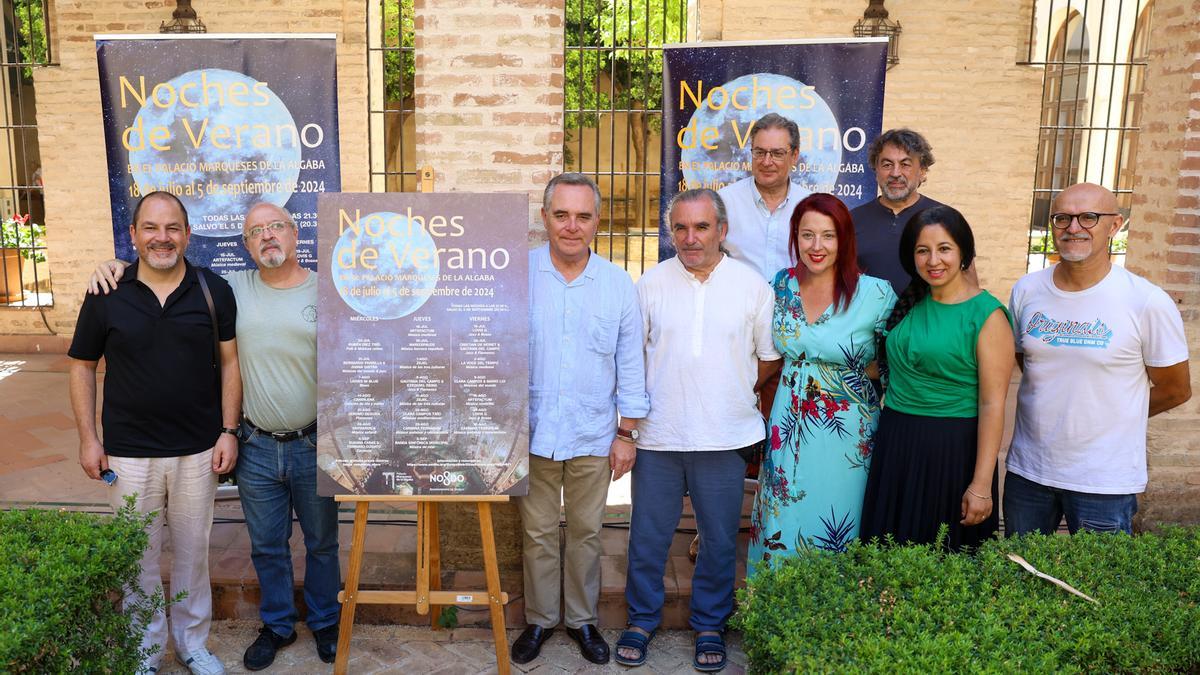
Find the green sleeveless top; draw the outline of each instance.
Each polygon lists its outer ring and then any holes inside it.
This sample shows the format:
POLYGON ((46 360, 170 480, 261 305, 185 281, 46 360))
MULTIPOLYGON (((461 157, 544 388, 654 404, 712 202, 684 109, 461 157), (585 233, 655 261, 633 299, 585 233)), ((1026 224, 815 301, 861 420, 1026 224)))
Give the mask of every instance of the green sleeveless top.
POLYGON ((908 414, 936 417, 970 418, 978 416, 978 367, 976 348, 979 334, 987 318, 999 307, 1009 319, 1007 308, 986 290, 970 299, 956 304, 940 304, 928 296, 917 303, 901 322, 888 333, 886 344, 889 378, 884 403, 884 407, 908 414))

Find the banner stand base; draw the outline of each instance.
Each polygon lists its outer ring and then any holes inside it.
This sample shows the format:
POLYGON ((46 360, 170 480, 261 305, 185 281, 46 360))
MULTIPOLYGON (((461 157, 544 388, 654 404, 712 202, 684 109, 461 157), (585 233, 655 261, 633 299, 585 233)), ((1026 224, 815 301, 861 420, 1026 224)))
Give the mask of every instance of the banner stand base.
POLYGON ((335 675, 346 675, 356 604, 394 604, 415 605, 418 614, 430 614, 431 630, 439 630, 438 623, 442 606, 457 605, 488 605, 490 612, 499 675, 510 675, 510 665, 503 607, 508 601, 508 594, 501 591, 490 503, 510 501, 508 495, 335 495, 337 502, 354 502, 356 506, 349 563, 344 590, 337 596, 342 604, 336 659, 334 667, 335 675), (370 502, 388 503, 416 502, 417 508, 416 591, 358 590, 370 502), (441 590, 438 506, 440 502, 477 503, 487 589, 483 591, 441 590))

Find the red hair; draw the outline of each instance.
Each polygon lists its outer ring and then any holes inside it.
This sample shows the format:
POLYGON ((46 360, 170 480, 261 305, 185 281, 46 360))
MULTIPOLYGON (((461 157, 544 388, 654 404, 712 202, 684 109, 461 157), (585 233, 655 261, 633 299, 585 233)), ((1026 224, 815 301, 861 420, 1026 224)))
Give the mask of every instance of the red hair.
POLYGON ((858 266, 856 240, 852 218, 849 211, 842 201, 828 193, 812 193, 799 202, 790 218, 789 247, 793 262, 792 275, 799 281, 803 281, 809 271, 800 261, 799 244, 797 237, 800 221, 807 212, 815 212, 825 215, 833 221, 837 240, 837 253, 834 265, 835 276, 833 306, 835 311, 847 307, 854 295, 861 272, 858 266))

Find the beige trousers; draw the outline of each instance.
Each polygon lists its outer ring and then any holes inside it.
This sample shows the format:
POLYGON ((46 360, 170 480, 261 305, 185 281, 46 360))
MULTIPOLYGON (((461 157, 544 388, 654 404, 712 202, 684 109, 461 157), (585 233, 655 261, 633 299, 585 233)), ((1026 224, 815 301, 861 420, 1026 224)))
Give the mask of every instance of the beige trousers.
MULTIPOLYGON (((169 606, 171 636, 174 640, 176 653, 187 654, 205 646, 209 635, 212 611, 209 571, 209 541, 218 477, 212 470, 212 449, 197 454, 165 458, 132 458, 109 456, 109 467, 119 476, 109 491, 110 503, 115 510, 121 508, 127 495, 136 494, 136 508, 141 513, 157 512, 148 529, 149 543, 141 562, 141 571, 138 582, 142 593, 150 595, 162 588, 161 557, 165 525, 170 531, 172 550, 170 594, 187 591, 187 597, 169 606)), ((165 649, 167 641, 167 615, 158 611, 152 618, 143 636, 142 648, 158 645, 165 649)), ((150 659, 155 662, 163 656, 160 651, 150 659)))
POLYGON ((530 454, 529 495, 516 499, 522 519, 524 534, 523 549, 525 613, 527 623, 549 628, 557 626, 563 617, 560 606, 565 607, 565 624, 572 628, 598 623, 599 572, 601 551, 600 532, 611 474, 609 458, 588 456, 557 461, 530 454), (560 504, 566 507, 565 556, 560 555, 560 504))

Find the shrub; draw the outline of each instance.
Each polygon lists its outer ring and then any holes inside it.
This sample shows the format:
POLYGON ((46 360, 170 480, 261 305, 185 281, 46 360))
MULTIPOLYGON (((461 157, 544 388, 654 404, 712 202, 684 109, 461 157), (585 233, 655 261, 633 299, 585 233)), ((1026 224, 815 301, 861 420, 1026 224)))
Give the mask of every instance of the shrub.
POLYGON ((143 599, 128 613, 119 611, 123 588, 136 587, 140 559, 148 541, 145 529, 152 515, 136 513, 131 501, 113 517, 63 511, 15 510, 0 512, 0 672, 9 673, 131 673, 137 671, 144 655, 140 650, 141 633, 152 611, 163 608, 163 597, 143 599))
POLYGON ((987 542, 975 556, 947 553, 934 546, 883 546, 855 543, 843 555, 809 549, 758 573, 739 595, 739 608, 734 624, 743 631, 743 642, 753 672, 1197 672, 1200 660, 1200 529, 1169 528, 1158 534, 1124 535, 1082 533, 1071 537, 1038 535, 987 542), (1019 554, 1041 571, 1064 581, 1100 602, 1094 605, 1028 573, 1005 557, 1009 552, 1019 554))

